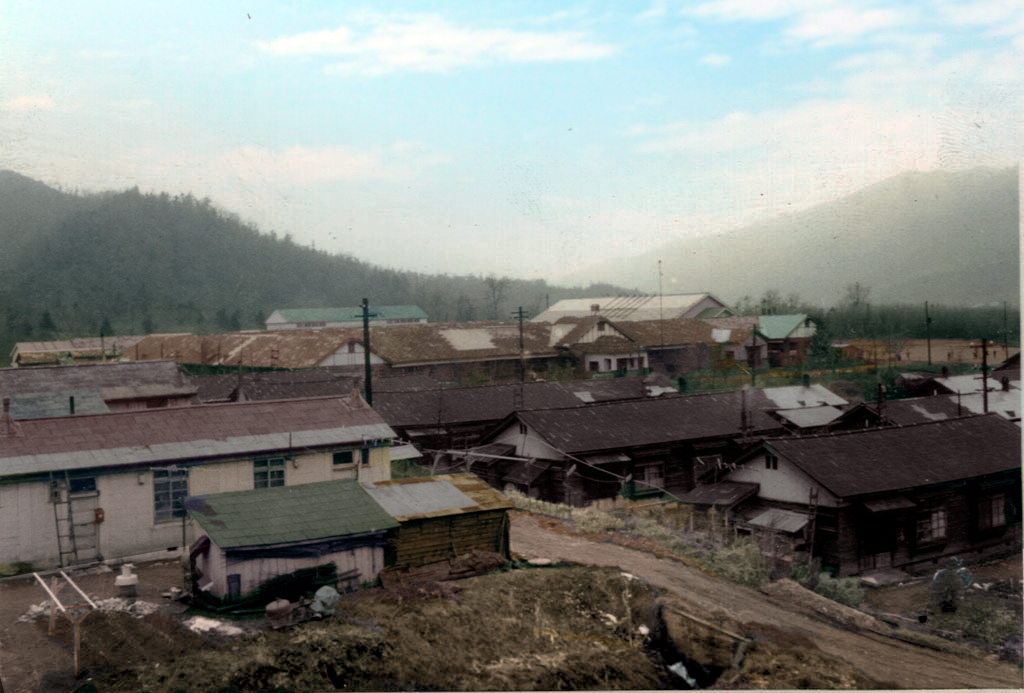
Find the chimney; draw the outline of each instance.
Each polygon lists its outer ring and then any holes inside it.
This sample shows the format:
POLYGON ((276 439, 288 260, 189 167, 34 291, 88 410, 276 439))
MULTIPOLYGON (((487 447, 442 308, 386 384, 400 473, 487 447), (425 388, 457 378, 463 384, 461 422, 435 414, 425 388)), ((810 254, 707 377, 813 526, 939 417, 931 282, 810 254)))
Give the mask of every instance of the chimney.
POLYGON ((75 412, 75 399, 73 395, 69 397, 69 414, 74 416, 75 412))
POLYGON ((10 397, 3 397, 3 412, 0 418, 0 436, 6 436, 19 435, 21 432, 19 426, 10 416, 10 397))
POLYGON ((596 315, 598 313, 599 313, 600 308, 599 304, 591 304, 590 309, 592 313, 596 315))

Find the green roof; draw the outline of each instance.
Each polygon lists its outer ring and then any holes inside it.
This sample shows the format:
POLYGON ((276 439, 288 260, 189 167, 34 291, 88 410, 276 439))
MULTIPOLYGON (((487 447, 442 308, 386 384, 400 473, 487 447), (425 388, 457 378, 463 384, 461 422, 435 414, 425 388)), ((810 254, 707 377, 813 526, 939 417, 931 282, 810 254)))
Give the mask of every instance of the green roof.
POLYGON ((765 315, 759 316, 759 331, 766 339, 784 339, 804 323, 808 316, 805 314, 794 314, 792 315, 765 315))
POLYGON ((398 527, 398 523, 353 478, 331 481, 188 497, 185 507, 214 543, 223 549, 247 546, 270 546, 346 536, 381 532, 398 527))
MULTIPOLYGON (((363 310, 361 306, 354 307, 305 309, 279 309, 275 311, 287 322, 342 322, 361 321, 363 316, 363 310)), ((408 319, 427 320, 427 314, 417 306, 369 306, 370 319, 408 319)))

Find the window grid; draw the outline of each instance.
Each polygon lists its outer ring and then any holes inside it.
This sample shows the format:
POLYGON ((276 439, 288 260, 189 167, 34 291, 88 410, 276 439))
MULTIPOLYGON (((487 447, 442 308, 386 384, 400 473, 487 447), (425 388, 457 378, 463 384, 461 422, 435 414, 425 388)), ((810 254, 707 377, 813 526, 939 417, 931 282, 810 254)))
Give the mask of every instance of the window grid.
POLYGON ((271 459, 256 460, 254 463, 254 489, 284 486, 285 462, 284 458, 269 458, 271 459))
POLYGON ((917 521, 917 539, 919 543, 928 543, 942 540, 946 538, 947 524, 946 510, 943 508, 934 508, 924 513, 917 521))
POLYGON ((184 499, 188 492, 187 484, 188 476, 187 469, 179 469, 173 468, 153 470, 154 506, 154 516, 155 522, 161 522, 183 517, 185 513, 184 499))

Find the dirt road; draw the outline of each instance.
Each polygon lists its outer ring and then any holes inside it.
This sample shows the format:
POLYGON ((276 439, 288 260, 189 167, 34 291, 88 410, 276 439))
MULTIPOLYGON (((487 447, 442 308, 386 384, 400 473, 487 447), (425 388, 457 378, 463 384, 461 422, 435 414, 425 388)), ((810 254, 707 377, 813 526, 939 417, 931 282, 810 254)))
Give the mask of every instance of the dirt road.
POLYGON ((823 651, 844 659, 878 682, 891 683, 901 688, 1021 688, 1024 682, 1021 671, 1008 663, 961 656, 932 650, 867 631, 853 632, 839 627, 810 609, 778 600, 760 592, 709 576, 686 564, 605 541, 594 541, 542 529, 533 517, 524 514, 515 518, 511 527, 511 550, 526 558, 543 558, 595 566, 616 567, 669 591, 706 612, 722 614, 740 623, 762 623, 810 638, 823 651))

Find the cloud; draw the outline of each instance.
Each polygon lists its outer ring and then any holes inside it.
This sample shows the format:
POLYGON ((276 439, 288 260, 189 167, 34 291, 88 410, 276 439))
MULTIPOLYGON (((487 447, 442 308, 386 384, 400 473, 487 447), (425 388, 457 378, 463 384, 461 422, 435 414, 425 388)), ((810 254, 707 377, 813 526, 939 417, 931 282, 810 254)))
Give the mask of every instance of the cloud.
POLYGON ((273 151, 258 147, 242 147, 217 157, 208 167, 208 174, 217 177, 235 178, 247 181, 257 181, 286 186, 303 186, 321 182, 392 179, 404 176, 408 171, 407 166, 385 163, 379 153, 361 151, 350 147, 338 146, 315 148, 296 146, 280 151, 273 151))
POLYGON ((24 95, 0 102, 0 110, 5 111, 19 112, 35 110, 48 110, 54 108, 55 104, 51 97, 44 95, 24 95))
POLYGON ((517 63, 595 60, 613 55, 618 49, 613 44, 590 42, 582 32, 543 32, 502 29, 472 29, 456 27, 439 17, 418 15, 377 18, 367 27, 340 26, 336 29, 297 34, 257 44, 264 50, 282 56, 311 56, 342 60, 328 66, 328 71, 339 73, 383 74, 399 71, 442 72, 458 67, 491 63, 517 63))
POLYGON ((703 56, 699 61, 700 64, 716 67, 721 67, 726 65, 730 62, 730 58, 728 55, 713 53, 703 56))
POLYGON ((819 47, 850 43, 874 33, 907 25, 916 19, 916 13, 910 9, 879 8, 855 1, 841 2, 826 0, 760 0, 756 3, 745 0, 710 0, 686 11, 696 17, 728 22, 761 22, 789 20, 789 25, 782 34, 790 40, 819 47))

